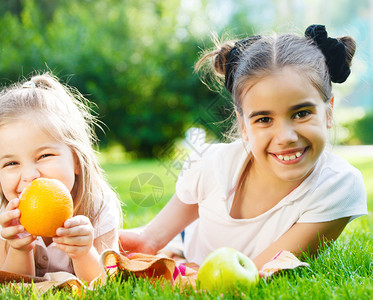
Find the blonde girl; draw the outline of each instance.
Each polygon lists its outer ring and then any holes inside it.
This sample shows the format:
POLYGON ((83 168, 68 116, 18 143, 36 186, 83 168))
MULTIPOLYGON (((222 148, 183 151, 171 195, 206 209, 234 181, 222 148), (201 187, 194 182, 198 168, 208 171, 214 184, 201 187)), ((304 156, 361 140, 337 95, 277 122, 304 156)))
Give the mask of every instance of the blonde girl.
POLYGON ((29 81, 15 84, 3 90, 0 95, 0 173, 1 207, 0 221, 1 231, 0 265, 2 270, 23 274, 42 276, 47 272, 65 271, 76 274, 83 281, 90 281, 100 274, 99 255, 106 248, 117 249, 118 228, 121 223, 121 212, 118 198, 108 185, 97 162, 92 146, 95 141, 95 135, 93 130, 94 118, 90 113, 88 102, 77 91, 62 84, 49 73, 32 77, 29 81), (33 180, 39 177, 57 179, 64 183, 71 193, 74 203, 74 216, 66 221, 63 226, 56 231, 56 236, 52 238, 31 236, 19 222, 20 212, 17 208, 19 203, 19 196, 23 189, 33 180))
POLYGON ((235 248, 253 259, 259 269, 277 253, 282 250, 287 250, 299 255, 303 252, 317 253, 320 243, 335 241, 349 221, 367 213, 366 195, 363 180, 360 172, 343 159, 325 150, 327 139, 327 129, 332 127, 333 98, 331 82, 343 83, 350 73, 350 64, 355 51, 355 42, 351 37, 329 38, 323 25, 313 25, 306 29, 305 37, 292 34, 285 34, 273 36, 254 36, 238 41, 231 41, 218 45, 217 49, 205 54, 197 64, 197 71, 203 66, 210 67, 217 81, 222 83, 233 98, 240 138, 231 143, 211 145, 203 154, 192 153, 176 183, 176 193, 155 219, 142 229, 120 231, 120 243, 123 250, 154 253, 161 249, 177 234, 185 228, 184 253, 188 261, 201 264, 207 255, 217 248, 227 246, 235 248))

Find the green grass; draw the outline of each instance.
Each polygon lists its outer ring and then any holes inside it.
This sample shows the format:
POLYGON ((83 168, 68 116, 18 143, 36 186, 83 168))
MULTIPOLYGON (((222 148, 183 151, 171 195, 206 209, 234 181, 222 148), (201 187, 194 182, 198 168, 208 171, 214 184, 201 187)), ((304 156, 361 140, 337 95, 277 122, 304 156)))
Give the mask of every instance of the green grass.
POLYGON ((361 172, 363 176, 366 189, 367 193, 368 203, 368 210, 372 212, 373 210, 373 157, 368 158, 360 157, 355 158, 349 157, 346 158, 350 161, 351 165, 352 164, 361 171, 361 172))
MULTIPOLYGON (((223 295, 219 293, 202 293, 188 289, 182 292, 170 286, 153 286, 148 281, 140 279, 131 279, 127 281, 116 280, 109 282, 106 286, 84 293, 83 298, 90 299, 242 299, 355 299, 371 299, 373 294, 373 216, 370 212, 370 215, 362 217, 350 223, 334 245, 324 250, 317 259, 306 258, 311 268, 303 268, 285 272, 266 282, 262 279, 257 287, 248 291, 240 288, 235 294, 223 295)), ((103 166, 107 173, 108 180, 116 189, 124 203, 125 221, 124 228, 144 225, 162 208, 175 191, 175 178, 166 172, 165 168, 156 159, 148 161, 120 162, 111 163, 105 162, 103 166), (132 200, 129 192, 131 183, 141 173, 153 173, 160 177, 164 186, 164 193, 162 198, 156 205, 149 207, 140 207, 132 200)), ((351 163, 361 170, 364 177, 368 195, 368 209, 373 212, 373 157, 371 158, 347 158, 351 163)), ((0 290, 0 299, 31 299, 36 297, 30 289, 22 289, 16 292, 4 284, 0 290)), ((59 291, 46 293, 42 298, 69 299, 78 298, 68 291, 59 291)))
POLYGON ((175 192, 176 179, 172 175, 167 174, 166 170, 158 160, 142 160, 138 161, 117 163, 106 163, 102 165, 106 172, 107 178, 111 185, 117 192, 119 194, 123 204, 124 224, 124 228, 135 227, 144 225, 152 219, 168 201, 175 192), (131 184, 140 174, 149 173, 154 174, 160 178, 163 185, 163 194, 159 201, 154 206, 146 207, 137 205, 133 200, 130 193, 131 188, 131 184))

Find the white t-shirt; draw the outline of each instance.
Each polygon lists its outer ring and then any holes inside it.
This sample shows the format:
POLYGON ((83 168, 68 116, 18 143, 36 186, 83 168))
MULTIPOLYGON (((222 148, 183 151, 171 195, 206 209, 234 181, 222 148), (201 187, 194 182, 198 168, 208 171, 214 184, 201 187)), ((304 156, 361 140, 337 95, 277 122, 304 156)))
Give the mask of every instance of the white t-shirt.
POLYGON ((272 208, 261 215, 248 219, 235 219, 230 216, 230 212, 236 188, 242 172, 248 161, 248 155, 241 140, 228 144, 212 144, 202 155, 194 151, 186 161, 176 184, 176 194, 181 201, 188 204, 199 204, 199 218, 185 229, 184 252, 187 261, 201 264, 207 255, 217 248, 227 246, 235 248, 253 259, 273 243, 296 223, 309 223, 324 222, 350 216, 350 221, 359 216, 367 214, 367 206, 366 193, 362 176, 360 172, 343 159, 326 151, 322 153, 316 164, 314 171, 295 189, 272 208))
MULTIPOLYGON (((41 237, 37 237, 36 243, 34 251, 35 265, 36 276, 44 276, 45 273, 63 271, 74 274, 72 262, 68 255, 64 252, 56 247, 56 244, 52 242, 50 245, 46 246, 42 238, 41 237)), ((116 205, 117 197, 115 193, 110 189, 105 190, 104 201, 101 213, 94 226, 94 239, 110 231, 119 227, 120 221, 120 213, 116 205)))

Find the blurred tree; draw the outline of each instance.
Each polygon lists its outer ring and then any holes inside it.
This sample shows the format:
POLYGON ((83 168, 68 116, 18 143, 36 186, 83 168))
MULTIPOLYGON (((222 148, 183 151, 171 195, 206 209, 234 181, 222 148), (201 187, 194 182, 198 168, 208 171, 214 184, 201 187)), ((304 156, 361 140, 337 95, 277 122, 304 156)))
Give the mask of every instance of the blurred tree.
MULTIPOLYGON (((25 1, 6 1, 1 3, 0 8, 4 9, 0 15, 0 79, 4 84, 15 80, 36 70, 50 69, 63 80, 76 87, 91 100, 97 104, 96 110, 109 130, 105 136, 98 130, 99 137, 104 145, 109 140, 115 140, 122 144, 127 151, 133 151, 143 157, 159 155, 164 147, 183 135, 189 126, 203 126, 215 136, 221 137, 220 127, 214 123, 225 120, 230 113, 231 106, 226 99, 218 97, 204 86, 193 72, 193 66, 197 58, 201 45, 211 45, 208 34, 209 26, 215 27, 213 16, 209 15, 207 0, 199 2, 198 10, 183 0, 149 0, 145 1, 129 0, 84 0, 80 1, 68 0, 62 1, 29 0, 25 1)), ((232 16, 235 28, 252 28, 243 11, 238 9, 232 16)))
POLYGON ((10 12, 13 14, 17 15, 21 15, 20 14, 22 10, 22 5, 21 0, 2 0, 0 3, 0 16, 2 17, 5 13, 10 12))
MULTIPOLYGON (((2 0, 0 3, 0 17, 1 17, 7 12, 11 12, 13 15, 20 16, 22 11, 23 6, 26 5, 27 0, 2 0)), ((63 1, 61 0, 52 0, 54 1, 46 0, 39 0, 34 4, 39 7, 43 14, 43 17, 47 19, 53 15, 54 10, 59 6, 59 2, 63 1)))
POLYGON ((350 144, 354 144, 373 145, 373 134, 372 136, 373 128, 373 111, 370 111, 362 118, 349 124, 347 124, 347 128, 349 129, 350 133, 349 139, 346 141, 350 144))

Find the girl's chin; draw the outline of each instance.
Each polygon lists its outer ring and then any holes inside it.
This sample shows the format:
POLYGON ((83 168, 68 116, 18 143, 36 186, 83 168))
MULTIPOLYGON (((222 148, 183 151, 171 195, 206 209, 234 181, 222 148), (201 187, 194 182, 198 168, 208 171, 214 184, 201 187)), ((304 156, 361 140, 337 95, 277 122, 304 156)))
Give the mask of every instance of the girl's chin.
POLYGON ((285 181, 301 181, 307 178, 312 172, 314 168, 314 164, 312 165, 304 166, 299 166, 299 168, 294 168, 291 170, 286 170, 286 168, 291 166, 284 166, 285 168, 281 168, 281 170, 278 170, 277 173, 278 177, 283 179, 285 181))
POLYGON ((283 181, 290 182, 297 182, 302 181, 309 176, 309 172, 303 172, 305 173, 297 174, 291 174, 285 175, 287 174, 283 174, 279 176, 283 181))

